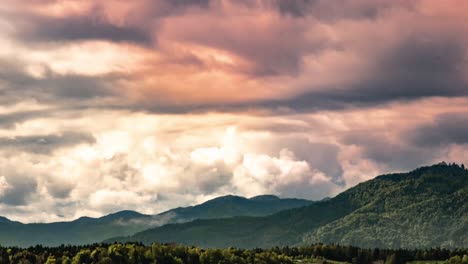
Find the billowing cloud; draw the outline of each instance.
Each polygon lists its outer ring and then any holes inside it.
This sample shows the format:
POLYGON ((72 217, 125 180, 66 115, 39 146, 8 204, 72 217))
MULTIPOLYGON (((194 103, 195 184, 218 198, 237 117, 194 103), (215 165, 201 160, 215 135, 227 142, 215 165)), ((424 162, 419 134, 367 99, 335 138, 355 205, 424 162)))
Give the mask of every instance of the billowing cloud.
POLYGON ((265 155, 246 154, 243 159, 242 165, 237 167, 234 172, 234 179, 233 184, 241 189, 245 189, 251 197, 257 193, 277 193, 281 195, 292 195, 295 197, 300 197, 312 199, 319 199, 333 192, 333 189, 340 189, 322 172, 311 168, 306 161, 295 160, 294 153, 286 149, 282 149, 277 157, 272 157, 265 155), (308 194, 307 190, 314 190, 308 194))

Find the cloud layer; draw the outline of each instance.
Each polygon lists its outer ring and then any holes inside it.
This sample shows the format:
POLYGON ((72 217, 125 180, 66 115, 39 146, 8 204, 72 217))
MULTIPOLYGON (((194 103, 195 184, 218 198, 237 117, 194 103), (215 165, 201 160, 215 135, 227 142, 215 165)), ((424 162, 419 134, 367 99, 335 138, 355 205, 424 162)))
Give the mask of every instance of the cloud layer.
POLYGON ((291 1, 269 0, 246 1, 204 0, 154 1, 43 0, 25 1, 4 0, 0 5, 0 210, 3 216, 29 222, 71 219, 84 215, 96 216, 122 209, 134 209, 146 213, 155 213, 172 207, 188 205, 228 193, 250 196, 266 193, 315 199, 330 196, 380 173, 405 170, 439 161, 466 162, 468 154, 465 124, 468 120, 467 53, 468 44, 466 6, 465 2, 428 0, 420 1, 358 0, 354 1, 296 0, 291 1))

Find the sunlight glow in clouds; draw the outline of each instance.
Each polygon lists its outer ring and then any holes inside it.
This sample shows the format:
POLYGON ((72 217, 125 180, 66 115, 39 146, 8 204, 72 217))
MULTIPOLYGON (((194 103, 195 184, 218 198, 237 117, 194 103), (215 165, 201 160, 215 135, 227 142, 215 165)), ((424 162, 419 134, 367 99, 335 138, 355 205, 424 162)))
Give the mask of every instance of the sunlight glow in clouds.
POLYGON ((200 0, 166 1, 35 0, 31 1, 3 0, 0 6, 0 215, 27 222, 70 220, 84 215, 98 216, 125 208, 153 214, 173 207, 192 205, 220 195, 231 194, 250 196, 267 193, 288 197, 323 199, 382 173, 406 170, 440 161, 466 163, 468 159, 468 66, 467 4, 463 1, 412 0, 294 1, 266 0, 250 1, 200 0))

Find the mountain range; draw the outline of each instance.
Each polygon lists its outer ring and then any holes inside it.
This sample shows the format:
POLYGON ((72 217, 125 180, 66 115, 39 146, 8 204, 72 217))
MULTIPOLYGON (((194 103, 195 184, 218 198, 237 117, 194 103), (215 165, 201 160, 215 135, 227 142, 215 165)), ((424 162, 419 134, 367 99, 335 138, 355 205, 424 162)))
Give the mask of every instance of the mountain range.
POLYGON ((228 247, 251 248, 259 247, 266 248, 277 246, 297 246, 313 243, 330 243, 359 246, 366 248, 428 248, 433 247, 456 248, 468 248, 468 171, 463 166, 441 163, 407 172, 382 175, 351 188, 334 197, 315 202, 301 199, 282 199, 273 195, 264 195, 248 198, 231 195, 219 197, 195 206, 177 208, 154 215, 147 215, 132 211, 122 211, 98 218, 84 217, 68 222, 22 224, 0 216, 0 245, 25 247, 40 244, 48 246, 56 246, 62 244, 86 244, 98 242, 141 242, 147 244, 155 242, 167 243, 171 242, 204 247, 224 248, 228 247))
POLYGON ((199 219, 226 218, 236 216, 266 216, 287 209, 305 206, 314 202, 302 199, 287 198, 283 199, 272 195, 264 195, 253 197, 249 199, 238 196, 229 195, 216 198, 195 206, 177 208, 154 215, 147 215, 127 210, 107 215, 99 218, 83 217, 70 222, 36 223, 24 224, 16 221, 12 221, 4 217, 0 217, 0 245, 26 247, 41 244, 45 246, 57 246, 63 244, 71 244, 76 245, 100 242, 111 237, 131 235, 135 233, 152 227, 159 226, 169 223, 181 223, 199 219))
POLYGON ((258 247, 267 248, 276 246, 297 245, 320 242, 344 244, 370 248, 427 248, 431 247, 464 248, 468 247, 468 171, 462 166, 442 163, 427 167, 422 167, 410 172, 383 175, 357 185, 332 198, 310 204, 304 207, 288 209, 272 215, 261 217, 241 216, 219 219, 200 219, 185 223, 169 224, 139 232, 131 236, 111 238, 107 242, 122 241, 137 241, 145 243, 158 242, 171 242, 208 247, 224 248, 229 247, 251 248, 258 247))

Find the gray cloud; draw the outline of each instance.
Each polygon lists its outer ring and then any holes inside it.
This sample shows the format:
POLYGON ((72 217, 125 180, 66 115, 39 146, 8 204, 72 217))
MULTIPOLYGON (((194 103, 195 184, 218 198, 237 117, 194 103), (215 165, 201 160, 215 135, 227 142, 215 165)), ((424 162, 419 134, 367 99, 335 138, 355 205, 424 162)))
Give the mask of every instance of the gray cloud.
MULTIPOLYGON (((392 2, 383 0, 371 1, 360 0, 351 2, 343 0, 332 1, 320 0, 264 0, 260 1, 238 0, 232 3, 251 9, 258 9, 266 11, 275 11, 282 15, 297 18, 302 18, 308 16, 327 21, 343 19, 373 19, 383 10, 392 7, 392 2)), ((221 0, 207 0, 201 1, 185 0, 182 1, 172 1, 171 6, 177 7, 191 5, 207 7, 215 7, 223 4, 221 0)), ((398 5, 409 8, 415 5, 411 1, 398 1, 398 5)))
POLYGON ((107 162, 109 166, 107 170, 105 171, 105 175, 118 179, 122 181, 126 181, 133 182, 138 181, 139 173, 139 171, 135 168, 129 165, 128 161, 127 160, 127 156, 123 154, 116 154, 118 155, 114 155, 111 159, 107 160, 107 162))
MULTIPOLYGON (((447 156, 450 149, 450 145, 461 145, 468 144, 468 115, 465 113, 456 112, 454 113, 444 113, 437 116, 432 121, 418 125, 412 128, 403 127, 398 129, 399 132, 392 132, 376 130, 358 130, 347 133, 340 139, 342 143, 348 145, 357 145, 362 151, 363 157, 378 163, 392 170, 410 170, 416 167, 433 163, 447 156)), ((401 125, 395 124, 396 128, 401 125)))
POLYGON ((413 129, 409 130, 406 136, 411 143, 422 147, 440 147, 452 144, 468 144, 468 114, 455 112, 456 113, 445 113, 437 116, 433 122, 428 124, 422 125, 413 129))
POLYGON ((332 177, 333 182, 339 185, 343 185, 345 180, 343 177, 343 169, 338 159, 338 155, 340 150, 338 145, 325 143, 316 143, 302 144, 296 143, 295 153, 299 159, 303 159, 307 161, 312 167, 317 169, 323 172, 328 176, 332 177))
POLYGON ((0 203, 16 206, 20 205, 24 205, 28 203, 29 198, 36 192, 37 186, 37 181, 32 177, 21 175, 10 175, 5 178, 9 186, 3 193, 0 193, 0 203))
MULTIPOLYGON (((124 19, 124 23, 116 24, 111 22, 107 17, 103 8, 99 3, 95 3, 91 11, 83 15, 77 15, 66 17, 51 17, 20 13, 4 13, 4 15, 14 20, 19 16, 27 17, 29 18, 20 22, 18 27, 16 37, 28 43, 50 43, 71 42, 85 40, 102 40, 114 42, 128 42, 146 46, 150 46, 158 42, 154 34, 154 29, 157 25, 159 20, 168 16, 181 14, 188 8, 193 7, 197 7, 205 9, 210 6, 210 0, 175 0, 166 2, 158 1, 154 1, 148 2, 145 10, 138 10, 142 13, 137 14, 131 13, 126 15, 124 19)), ((48 3, 55 1, 37 1, 48 3)))
POLYGON ((148 45, 153 41, 151 31, 146 28, 133 25, 117 25, 112 23, 106 18, 101 9, 95 8, 88 14, 80 16, 60 17, 48 17, 29 14, 28 19, 22 22, 18 28, 16 37, 24 41, 29 44, 44 42, 54 43, 79 41, 84 40, 105 40, 115 42, 131 42, 144 45, 148 45))
POLYGON ((227 166, 222 162, 218 162, 209 166, 205 166, 197 164, 188 164, 184 169, 183 174, 192 175, 194 179, 190 180, 187 180, 187 182, 191 182, 190 187, 185 191, 195 193, 197 192, 202 193, 216 193, 221 187, 229 185, 230 181, 232 177, 232 169, 227 166))
POLYGON ((174 0, 167 3, 170 5, 176 8, 191 6, 196 6, 205 8, 209 7, 211 1, 209 0, 174 0))
POLYGON ((9 60, 0 60, 0 96, 1 94, 0 102, 6 105, 22 101, 26 98, 35 99, 39 101, 48 103, 70 105, 70 100, 79 101, 85 101, 97 98, 110 97, 117 96, 116 87, 118 87, 117 82, 125 77, 121 74, 108 74, 93 76, 89 76, 77 74, 58 74, 45 67, 45 75, 37 78, 26 73, 25 66, 20 63, 9 60))
POLYGON ((391 170, 410 170, 420 166, 429 164, 438 157, 440 157, 442 149, 421 148, 403 140, 398 140, 396 141, 388 137, 385 131, 356 131, 348 133, 342 137, 342 142, 347 145, 357 145, 362 151, 363 157, 386 167, 391 170))
MULTIPOLYGON (((96 97, 101 97, 114 95, 112 87, 113 78, 119 78, 115 75, 91 77, 74 74, 70 74, 68 75, 52 75, 47 79, 42 81, 44 87, 51 90, 56 95, 61 98, 80 99, 90 99, 96 97)), ((41 85, 41 81, 37 83, 41 85)))
MULTIPOLYGON (((364 1, 360 0, 356 1, 350 1, 340 0, 336 1, 316 0, 269 0, 268 3, 274 7, 280 14, 299 18, 307 16, 313 17, 322 21, 333 21, 345 19, 357 20, 364 19, 375 19, 381 13, 395 5, 396 1, 364 1)), ((398 1, 398 6, 410 9, 415 4, 411 1, 398 1)))
POLYGON ((10 149, 15 151, 19 151, 17 150, 38 154, 48 154, 59 148, 70 146, 82 143, 93 143, 95 139, 92 135, 87 133, 71 132, 65 132, 59 135, 44 135, 24 136, 20 136, 12 138, 0 138, 0 146, 3 149, 10 149))
POLYGON ((69 197, 69 196, 71 192, 75 187, 75 185, 69 182, 57 180, 58 179, 53 179, 47 183, 47 187, 48 193, 54 197, 55 198, 63 199, 69 197))
POLYGON ((424 41, 422 36, 416 36, 402 41, 398 47, 389 49, 385 54, 375 58, 377 65, 368 77, 364 77, 355 84, 350 84, 343 87, 322 87, 314 91, 304 93, 292 98, 259 102, 259 105, 267 107, 278 107, 282 106, 301 111, 309 111, 327 109, 341 109, 349 107, 365 107, 399 100, 406 101, 438 96, 445 97, 459 97, 468 95, 468 84, 465 77, 466 61, 465 56, 467 49, 462 39, 446 38, 438 39, 434 36, 430 41, 424 41))
POLYGON ((50 116, 51 112, 50 110, 32 110, 30 111, 24 111, 16 112, 5 114, 0 114, 0 128, 10 128, 15 125, 30 119, 35 119, 50 116))
POLYGON ((313 0, 302 0, 284 1, 278 0, 280 1, 275 1, 275 3, 280 13, 287 15, 300 16, 305 16, 307 11, 308 13, 309 8, 318 2, 319 1, 313 0))

